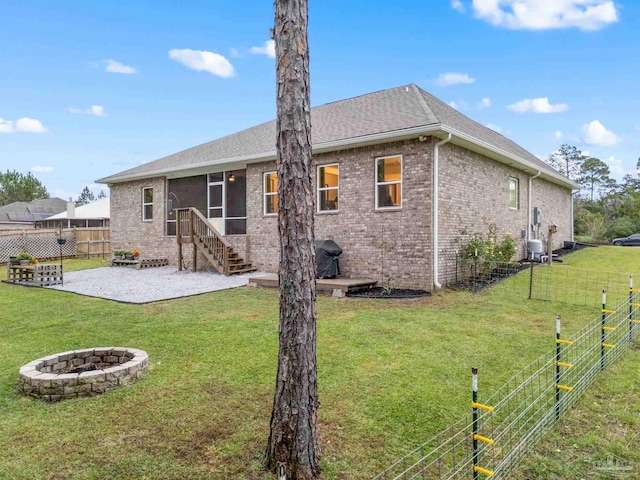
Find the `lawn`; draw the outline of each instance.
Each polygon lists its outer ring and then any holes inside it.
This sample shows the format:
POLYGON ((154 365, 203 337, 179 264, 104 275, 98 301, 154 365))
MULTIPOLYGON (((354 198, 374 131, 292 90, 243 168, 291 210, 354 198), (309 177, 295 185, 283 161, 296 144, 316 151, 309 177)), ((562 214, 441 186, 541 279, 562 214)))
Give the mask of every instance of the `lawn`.
MULTIPOLYGON (((273 478, 260 468, 267 437, 276 368, 278 320, 277 291, 243 288, 146 305, 128 305, 56 291, 0 284, 0 411, 0 478, 21 479, 254 479, 273 478), (151 368, 147 375, 135 384, 98 397, 49 404, 21 396, 16 389, 19 366, 37 358, 66 350, 96 346, 138 347, 149 352, 151 368)), ((480 368, 480 399, 491 394, 518 370, 553 347, 555 313, 561 313, 567 336, 598 316, 598 308, 527 300, 528 276, 525 272, 482 293, 448 292, 424 299, 405 301, 336 299, 321 296, 318 300, 318 358, 323 479, 367 479, 468 412, 471 365, 480 368)), ((603 247, 571 254, 571 262, 588 262, 591 254, 603 255, 602 262, 613 270, 640 272, 640 250, 603 247), (608 250, 616 261, 606 262, 608 250)), ((66 261, 66 270, 103 265, 102 261, 66 261)))

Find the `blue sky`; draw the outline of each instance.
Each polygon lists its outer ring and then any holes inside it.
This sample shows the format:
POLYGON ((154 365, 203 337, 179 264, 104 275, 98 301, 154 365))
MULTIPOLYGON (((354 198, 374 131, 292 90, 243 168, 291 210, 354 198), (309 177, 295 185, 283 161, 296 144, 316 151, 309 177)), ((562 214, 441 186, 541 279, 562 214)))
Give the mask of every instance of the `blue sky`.
MULTIPOLYGON (((86 184, 97 191, 107 186, 93 185, 94 180, 275 118, 275 66, 268 43, 274 5, 268 1, 176 1, 4 0, 0 5, 0 170, 32 171, 55 196, 75 198, 86 184)), ((398 0, 391 2, 316 0, 310 2, 311 104, 316 105, 414 82, 470 117, 501 132, 543 158, 566 142, 608 162, 615 178, 635 171, 640 151, 640 28, 640 3, 636 0, 398 0)))

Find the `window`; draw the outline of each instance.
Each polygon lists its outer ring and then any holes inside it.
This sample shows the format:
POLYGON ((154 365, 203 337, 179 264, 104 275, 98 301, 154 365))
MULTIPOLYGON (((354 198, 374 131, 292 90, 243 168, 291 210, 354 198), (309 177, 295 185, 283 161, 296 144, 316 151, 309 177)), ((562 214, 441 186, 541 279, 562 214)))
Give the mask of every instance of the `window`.
POLYGON ((509 205, 510 209, 519 209, 519 183, 518 179, 510 177, 509 180, 509 205))
POLYGON ((149 187, 142 188, 142 217, 143 221, 149 221, 153 219, 153 188, 149 187))
POLYGON ((339 181, 339 165, 337 164, 318 166, 317 173, 317 190, 318 194, 317 198, 318 212, 334 212, 339 210, 338 205, 339 181))
POLYGON ((264 198, 264 215, 275 215, 278 211, 278 180, 276 172, 265 172, 263 176, 264 198))
POLYGON ((400 208, 402 205, 402 156, 394 156, 390 157, 376 158, 376 188, 375 193, 376 209, 381 209, 400 208))

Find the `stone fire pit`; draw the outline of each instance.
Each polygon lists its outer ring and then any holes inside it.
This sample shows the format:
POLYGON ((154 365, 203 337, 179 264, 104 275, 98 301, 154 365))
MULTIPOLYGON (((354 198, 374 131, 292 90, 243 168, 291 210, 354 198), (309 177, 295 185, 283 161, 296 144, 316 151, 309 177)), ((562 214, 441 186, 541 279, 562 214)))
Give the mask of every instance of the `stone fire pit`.
POLYGON ((53 402, 71 398, 91 396, 103 393, 114 389, 120 386, 132 383, 146 372, 148 368, 148 356, 146 352, 138 349, 115 347, 101 347, 66 352, 41 358, 25 365, 20 368, 19 388, 25 394, 53 402))

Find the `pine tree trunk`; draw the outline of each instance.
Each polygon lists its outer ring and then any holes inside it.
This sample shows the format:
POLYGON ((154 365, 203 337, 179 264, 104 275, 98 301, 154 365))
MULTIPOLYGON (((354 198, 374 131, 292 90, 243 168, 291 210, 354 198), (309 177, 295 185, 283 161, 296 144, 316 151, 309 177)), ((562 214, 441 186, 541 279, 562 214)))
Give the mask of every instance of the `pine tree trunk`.
POLYGON ((280 242, 279 284, 280 306, 279 351, 276 385, 267 452, 267 465, 272 472, 284 467, 286 479, 303 480, 318 478, 320 472, 317 415, 319 406, 317 388, 316 358, 315 255, 314 238, 314 194, 312 180, 312 163, 310 135, 309 64, 307 29, 308 13, 307 0, 275 0, 275 21, 277 100, 277 130, 278 222, 280 242))

